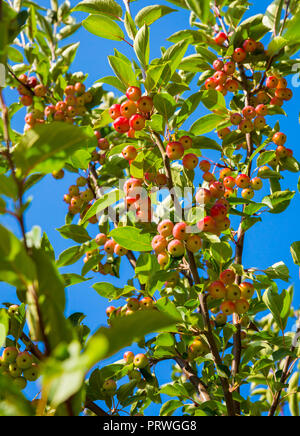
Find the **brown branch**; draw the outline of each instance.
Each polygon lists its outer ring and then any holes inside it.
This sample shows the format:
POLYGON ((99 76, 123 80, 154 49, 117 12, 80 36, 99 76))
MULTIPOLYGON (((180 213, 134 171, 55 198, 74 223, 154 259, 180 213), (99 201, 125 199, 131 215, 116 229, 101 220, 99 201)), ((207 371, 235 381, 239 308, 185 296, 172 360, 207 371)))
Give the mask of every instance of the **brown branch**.
MULTIPOLYGON (((93 192, 96 199, 99 199, 103 197, 103 193, 101 189, 98 184, 98 176, 95 168, 93 165, 89 165, 89 171, 92 184, 90 182, 89 185, 93 192)), ((137 262, 136 258, 134 254, 131 250, 129 250, 126 255, 127 258, 134 270, 135 270, 137 262)), ((110 207, 107 208, 108 214, 113 223, 115 227, 119 227, 118 226, 119 223, 117 218, 114 218, 113 214, 110 207)), ((141 284, 141 289, 144 289, 144 285, 141 284)))
POLYGON ((91 410, 95 415, 103 417, 109 416, 111 416, 107 413, 97 405, 93 402, 91 400, 87 399, 84 405, 85 408, 91 410))
POLYGON ((193 371, 188 362, 181 357, 175 357, 175 360, 182 370, 184 374, 190 382, 195 388, 199 397, 200 401, 203 403, 211 400, 210 396, 208 393, 207 388, 203 382, 201 380, 193 371))
MULTIPOLYGON (((214 362, 216 366, 222 365, 222 361, 220 357, 213 333, 208 309, 205 296, 201 293, 199 297, 200 309, 204 320, 206 332, 205 333, 214 362)), ((174 186, 170 164, 170 161, 166 153, 161 139, 159 134, 155 132, 151 132, 156 144, 161 152, 168 180, 168 188, 170 190, 176 213, 183 217, 183 211, 181 206, 174 191, 174 186)), ((229 416, 235 416, 234 404, 228 381, 226 378, 220 377, 220 379, 229 416)), ((188 261, 195 284, 200 284, 200 279, 194 254, 187 250, 188 257, 188 261)))
MULTIPOLYGON (((280 382, 283 386, 287 381, 291 374, 294 363, 294 357, 292 356, 287 356, 285 362, 283 369, 282 374, 280 381, 280 382)), ((281 396, 283 389, 284 388, 280 388, 276 393, 273 398, 273 400, 268 416, 270 417, 274 416, 280 403, 281 396)), ((299 336, 300 332, 300 317, 298 320, 298 326, 297 330, 295 334, 295 337, 299 336)), ((293 353, 294 353, 296 349, 296 344, 292 346, 290 350, 292 354, 293 353)))

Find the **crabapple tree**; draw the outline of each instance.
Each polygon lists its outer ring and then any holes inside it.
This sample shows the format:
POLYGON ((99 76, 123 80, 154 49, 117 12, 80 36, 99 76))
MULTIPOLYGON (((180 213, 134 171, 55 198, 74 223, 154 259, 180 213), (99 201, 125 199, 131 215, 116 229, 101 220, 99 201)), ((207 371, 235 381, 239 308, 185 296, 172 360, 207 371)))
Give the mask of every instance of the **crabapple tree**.
MULTIPOLYGON (((193 416, 273 416, 283 411, 295 416, 299 415, 298 331, 290 332, 299 314, 294 304, 289 268, 280 261, 266 269, 244 262, 246 234, 268 215, 284 213, 296 195, 299 166, 287 133, 279 126, 287 104, 293 97, 289 76, 296 71, 300 46, 300 7, 297 0, 274 0, 262 14, 252 14, 250 2, 242 0, 175 0, 147 6, 143 0, 86 0, 75 2, 52 0, 49 10, 32 1, 0 1, 0 61, 6 70, 6 78, 0 89, 1 122, 0 127, 0 278, 15 294, 18 304, 3 301, 0 313, 0 399, 0 415, 60 415, 137 416, 150 414, 152 403, 160 405, 160 415, 183 414, 193 416), (58 224, 58 236, 70 240, 70 247, 59 254, 46 235, 28 228, 26 218, 32 202, 31 190, 51 176, 61 185, 66 175, 73 180, 64 194, 65 222, 58 224), (115 42, 115 50, 107 59, 113 73, 108 77, 97 76, 94 85, 87 81, 87 72, 74 72, 71 67, 80 43, 69 43, 79 29, 92 38, 99 57, 106 38, 115 42), (80 284, 84 301, 88 275, 93 277, 92 290, 108 301, 106 305, 99 303, 98 313, 106 313, 107 323, 92 334, 83 313, 66 314, 65 288, 80 284), (182 16, 182 29, 161 42, 161 56, 153 59, 151 37, 155 23, 176 12, 182 16), (160 383, 161 361, 169 364, 168 383, 160 383), (286 187, 284 175, 292 172, 295 189, 286 187), (121 53, 124 45, 132 51, 130 57, 121 53), (22 112, 24 116, 22 128, 15 120, 22 112), (101 362, 115 356, 115 362, 107 365, 101 362), (123 271, 130 269, 130 279, 124 279, 123 271), (67 269, 75 264, 77 273, 67 269)), ((291 246, 291 261, 300 266, 300 241, 291 246)))

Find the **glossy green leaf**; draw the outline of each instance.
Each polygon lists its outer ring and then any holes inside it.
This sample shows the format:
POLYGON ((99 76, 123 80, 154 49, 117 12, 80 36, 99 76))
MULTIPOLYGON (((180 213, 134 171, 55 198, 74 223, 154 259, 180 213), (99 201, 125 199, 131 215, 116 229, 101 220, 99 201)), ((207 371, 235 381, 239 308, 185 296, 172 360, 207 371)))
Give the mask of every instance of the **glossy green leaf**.
POLYGON ((104 15, 99 15, 93 14, 95 15, 90 15, 84 20, 82 24, 85 29, 91 33, 102 38, 113 40, 120 41, 124 40, 124 34, 122 30, 118 24, 110 18, 104 15))

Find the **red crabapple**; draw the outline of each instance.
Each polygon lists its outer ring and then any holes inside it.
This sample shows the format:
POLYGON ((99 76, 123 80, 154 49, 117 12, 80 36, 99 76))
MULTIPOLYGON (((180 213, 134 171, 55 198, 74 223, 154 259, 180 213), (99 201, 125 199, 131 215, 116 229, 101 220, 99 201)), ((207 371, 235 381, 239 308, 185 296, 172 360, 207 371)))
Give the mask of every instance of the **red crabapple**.
POLYGON ((246 52, 250 53, 254 53, 252 52, 256 51, 257 45, 256 41, 255 41, 252 39, 246 39, 243 44, 243 48, 246 52))
POLYGON ((250 133, 254 130, 254 126, 251 120, 245 119, 239 124, 239 130, 243 133, 250 133))
POLYGON ((251 180, 251 185, 252 189, 257 191, 262 189, 263 185, 263 184, 262 180, 258 177, 256 177, 251 180))
POLYGON ((210 185, 210 191, 213 197, 216 198, 221 198, 223 197, 225 192, 225 188, 223 184, 220 182, 216 181, 210 185))
POLYGON ((250 305, 249 302, 243 299, 239 299, 239 300, 235 302, 235 311, 237 314, 242 315, 246 313, 249 309, 250 305))
POLYGON ((147 357, 143 354, 139 354, 135 356, 134 361, 134 366, 140 369, 144 369, 148 364, 149 362, 147 357))
POLYGON ((255 118, 254 122, 254 126, 256 130, 262 130, 266 125, 266 121, 264 117, 263 116, 259 116, 255 118))
POLYGON ((118 118, 117 118, 113 125, 116 131, 117 131, 120 133, 125 133, 129 131, 130 129, 129 121, 128 118, 122 116, 118 118))
POLYGON ((196 155, 192 153, 188 154, 183 157, 183 165, 186 169, 190 170, 194 170, 197 167, 198 163, 198 159, 196 155))
POLYGON ((129 123, 132 130, 133 129, 135 131, 139 131, 143 129, 144 129, 146 121, 144 117, 142 115, 138 114, 131 116, 129 123))
POLYGON ((169 142, 166 149, 167 156, 172 160, 176 160, 181 159, 184 153, 184 149, 181 143, 179 142, 169 142))
POLYGON ((203 175, 203 180, 210 183, 216 180, 216 179, 215 175, 209 172, 205 172, 203 175))
POLYGON ((242 298, 248 300, 250 300, 253 296, 255 291, 254 287, 251 283, 247 282, 242 282, 240 286, 241 294, 242 298))
POLYGON ((153 101, 151 97, 145 96, 139 99, 137 103, 138 110, 143 113, 150 113, 153 109, 153 101))
POLYGON ((285 134, 281 132, 278 132, 274 134, 272 139, 274 143, 278 146, 282 146, 285 145, 287 138, 285 134))
POLYGON ((158 235, 154 237, 152 241, 152 247, 153 249, 157 254, 165 251, 168 245, 166 238, 160 235, 158 235))
POLYGON ((224 64, 222 60, 218 59, 214 61, 213 64, 213 68, 217 71, 222 71, 224 67, 224 64))
POLYGON ((266 106, 267 105, 261 104, 257 106, 256 106, 255 110, 257 115, 261 116, 265 116, 268 115, 268 107, 266 106))
POLYGON ((267 78, 266 84, 267 88, 273 89, 277 88, 278 82, 279 82, 277 77, 273 76, 271 76, 267 78))
POLYGON ((166 238, 172 235, 174 227, 174 224, 169 220, 163 220, 158 226, 158 231, 160 234, 162 236, 166 238))
POLYGON ((246 52, 243 48, 236 48, 233 54, 233 60, 238 63, 240 63, 244 61, 247 55, 246 52))
POLYGON ((121 115, 121 105, 119 104, 115 104, 109 109, 109 113, 110 117, 114 120, 117 120, 121 115))
POLYGON ((236 183, 238 187, 244 189, 249 187, 250 185, 250 179, 248 175, 244 174, 240 174, 236 179, 236 183))
POLYGON ((197 253, 201 248, 202 244, 202 242, 201 238, 197 235, 193 235, 188 237, 186 244, 188 250, 193 253, 197 253))
POLYGON ((217 45, 223 45, 226 40, 228 39, 227 35, 223 32, 219 32, 215 37, 214 40, 217 45))
POLYGON ((212 77, 210 78, 208 78, 205 82, 205 87, 207 90, 214 89, 217 87, 217 84, 214 78, 212 77))
POLYGON ((233 284, 226 286, 226 299, 230 301, 235 301, 239 299, 241 295, 241 291, 238 285, 234 284, 233 284))
POLYGON ((244 199, 247 200, 252 200, 254 196, 254 192, 252 188, 247 188, 243 190, 241 194, 244 199))
POLYGON ((131 161, 135 160, 138 154, 138 153, 135 147, 133 146, 128 146, 123 149, 122 154, 125 159, 129 161, 131 161))
POLYGON ((186 240, 188 236, 187 231, 187 224, 183 222, 176 224, 173 229, 173 236, 175 239, 182 240, 186 240))
POLYGON ((223 183, 226 189, 233 189, 235 187, 236 183, 235 179, 233 177, 229 176, 227 177, 225 177, 224 181, 223 179, 223 183))
POLYGON ((220 274, 220 280, 226 285, 231 285, 235 282, 236 276, 233 270, 228 269, 224 271, 220 274))
POLYGON ((208 289, 209 295, 210 295, 215 299, 224 299, 226 295, 226 289, 224 285, 221 281, 216 281, 211 284, 208 289))
POLYGON ((233 75, 235 71, 236 67, 235 62, 229 61, 227 62, 226 62, 224 66, 224 70, 227 75, 233 75))
POLYGON ((141 98, 142 94, 141 89, 137 87, 133 86, 132 86, 127 89, 126 95, 129 101, 130 100, 136 102, 141 98))
POLYGON ((121 257, 125 256, 128 252, 128 250, 120 245, 118 244, 116 244, 114 250, 115 255, 121 257))
POLYGON ((182 145, 185 151, 186 150, 187 150, 191 148, 193 144, 193 141, 191 137, 187 136, 184 136, 180 138, 179 141, 182 145))
POLYGON ((125 351, 123 358, 127 364, 129 364, 133 363, 134 357, 134 356, 133 352, 129 351, 127 351, 126 353, 125 351))
POLYGON ((181 240, 175 239, 169 243, 168 246, 168 252, 169 252, 171 256, 175 257, 175 258, 183 256, 185 252, 185 248, 184 244, 181 240))
POLYGON ((239 84, 237 80, 233 79, 228 79, 225 84, 225 89, 230 92, 234 93, 235 92, 239 89, 239 84))
POLYGON ((216 221, 210 216, 208 216, 206 217, 197 223, 198 229, 199 227, 200 232, 204 232, 213 233, 216 231, 216 221))
POLYGON ((235 311, 235 305, 233 301, 225 301, 221 304, 220 308, 224 315, 225 314, 227 316, 232 315, 235 311))
POLYGON ((242 116, 238 113, 233 113, 235 114, 231 114, 230 119, 231 123, 234 125, 238 125, 240 124, 242 120, 242 116))
POLYGON ((107 254, 112 255, 114 253, 114 249, 116 245, 116 242, 113 240, 109 240, 105 243, 104 248, 104 250, 107 254))
POLYGON ((243 115, 245 119, 250 119, 250 120, 254 118, 256 116, 256 112, 254 107, 250 106, 246 106, 242 111, 243 115))
POLYGON ((209 172, 211 167, 211 166, 210 162, 206 160, 202 160, 199 165, 200 169, 204 172, 209 172))
POLYGON ((212 199, 212 195, 210 191, 210 190, 204 188, 200 188, 196 194, 196 201, 201 205, 205 205, 209 203, 212 199))
POLYGON ((125 117, 129 119, 134 115, 136 114, 137 110, 137 104, 132 101, 128 100, 121 105, 121 116, 125 117))

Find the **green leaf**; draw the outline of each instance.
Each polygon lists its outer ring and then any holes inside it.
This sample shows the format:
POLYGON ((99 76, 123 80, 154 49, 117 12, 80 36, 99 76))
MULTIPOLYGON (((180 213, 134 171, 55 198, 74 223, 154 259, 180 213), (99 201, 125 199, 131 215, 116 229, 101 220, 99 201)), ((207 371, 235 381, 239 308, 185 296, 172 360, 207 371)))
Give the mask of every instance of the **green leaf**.
POLYGON ((91 238, 85 228, 81 226, 77 225, 66 225, 62 227, 58 229, 57 229, 63 237, 67 239, 71 239, 76 242, 79 243, 83 243, 88 241, 92 239, 91 238))
POLYGON ((233 254, 232 249, 229 243, 225 242, 219 242, 221 243, 216 243, 211 245, 210 249, 210 253, 213 258, 219 263, 223 264, 230 260, 233 254))
POLYGON ((147 25, 144 25, 138 32, 135 38, 134 43, 134 49, 138 59, 144 67, 147 67, 149 63, 150 55, 150 48, 149 33, 149 29, 147 25))
POLYGON ((111 328, 100 328, 89 341, 84 355, 89 357, 89 366, 91 367, 98 363, 98 361, 111 356, 121 349, 127 347, 133 342, 142 338, 146 335, 153 332, 158 332, 165 328, 174 324, 174 319, 156 310, 149 310, 146 312, 141 310, 124 318, 118 318, 114 319, 113 324, 111 328), (103 343, 107 343, 106 347, 103 347, 103 343))
POLYGON ((137 14, 135 18, 135 21, 138 27, 142 27, 145 24, 149 26, 162 17, 173 12, 176 12, 176 10, 164 5, 152 5, 144 8, 140 10, 137 14))
POLYGON ((257 160, 257 166, 262 166, 266 164, 272 160, 276 156, 276 152, 274 151, 267 151, 261 154, 260 154, 257 160))
POLYGON ((265 197, 262 201, 262 203, 266 204, 271 209, 270 212, 275 214, 280 213, 287 209, 291 201, 295 195, 295 191, 291 191, 287 190, 285 191, 279 191, 275 192, 269 196, 265 197))
POLYGON ((16 183, 13 178, 12 176, 7 176, 1 173, 0 178, 0 194, 16 200, 18 195, 18 191, 16 183))
POLYGON ((133 86, 138 85, 137 79, 136 79, 134 71, 132 69, 131 65, 130 65, 121 58, 116 56, 108 56, 110 66, 112 68, 116 75, 124 85, 126 88, 126 90, 129 86, 133 86))
POLYGON ((0 225, 0 279, 18 288, 26 288, 36 277, 36 271, 35 266, 31 259, 27 254, 23 245, 14 234, 9 231, 4 227, 0 225))
POLYGON ((271 30, 275 30, 276 34, 279 32, 280 26, 281 16, 284 3, 284 0, 274 0, 268 7, 263 18, 263 24, 269 28, 271 30))
POLYGON ((286 265, 282 262, 279 262, 268 268, 265 272, 267 276, 271 279, 280 279, 287 282, 289 281, 290 273, 289 275, 289 270, 286 265))
POLYGON ((125 286, 125 288, 118 288, 111 284, 107 282, 100 282, 102 283, 97 283, 92 286, 93 289, 101 296, 110 300, 118 300, 120 297, 131 293, 134 289, 133 287, 125 286))
POLYGON ((164 54, 162 61, 164 62, 168 62, 170 61, 171 72, 171 76, 173 75, 179 66, 185 53, 186 53, 189 43, 185 41, 181 41, 168 48, 164 54))
POLYGON ((150 233, 142 233, 142 230, 135 227, 121 227, 114 229, 110 232, 110 236, 120 245, 126 249, 139 252, 143 252, 152 251, 151 241, 152 239, 150 233))
POLYGON ((197 120, 192 126, 190 130, 191 134, 196 135, 194 136, 201 135, 211 132, 212 131, 225 119, 223 116, 215 114, 208 114, 197 120))
POLYGON ((125 196, 124 192, 121 191, 117 189, 112 191, 108 193, 103 195, 103 197, 95 201, 95 202, 83 218, 81 222, 81 224, 83 224, 90 218, 101 213, 102 211, 116 203, 125 196))
POLYGON ((6 310, 5 309, 1 309, 0 312, 0 348, 1 348, 5 345, 6 341, 6 339, 9 329, 9 317, 6 310))
POLYGON ((83 22, 82 24, 85 29, 91 33, 102 38, 113 40, 120 41, 124 40, 124 34, 122 30, 117 23, 108 17, 104 15, 89 15, 83 22))
POLYGON ((173 335, 169 333, 162 333, 158 335, 156 339, 156 345, 159 346, 166 347, 170 347, 174 346, 176 342, 173 335))
POLYGON ((62 278, 64 281, 65 286, 67 287, 79 284, 91 280, 88 278, 86 278, 74 273, 68 273, 66 274, 62 274, 62 278))
POLYGON ((194 54, 184 58, 181 62, 179 68, 184 71, 195 72, 195 73, 202 72, 206 71, 211 69, 211 68, 208 62, 204 60, 202 56, 198 54, 194 54))
POLYGON ((38 299, 39 308, 36 307, 36 298, 29 289, 27 293, 27 297, 28 309, 27 318, 33 340, 40 340, 41 336, 39 320, 41 316, 43 323, 43 328, 51 351, 62 342, 69 342, 72 338, 73 334, 69 323, 65 318, 64 314, 65 308, 65 298, 64 283, 54 263, 46 253, 41 249, 33 249, 32 256, 36 266, 38 285, 35 291, 38 299), (38 312, 40 315, 37 317, 38 312))
POLYGON ((161 92, 161 93, 155 95, 154 100, 154 105, 158 112, 163 116, 165 120, 167 120, 174 114, 176 107, 176 102, 174 98, 169 94, 165 92, 161 92))
POLYGON ((185 0, 186 3, 190 10, 195 13, 202 22, 206 24, 211 14, 210 11, 210 0, 185 0))
POLYGON ((286 320, 286 314, 287 310, 285 306, 291 303, 291 294, 284 290, 280 295, 270 288, 263 295, 263 300, 266 305, 271 312, 273 316, 275 321, 280 329, 283 331, 285 330, 287 318, 286 320))
POLYGON ((115 19, 118 17, 122 17, 123 13, 122 9, 116 1, 112 0, 83 0, 76 5, 73 9, 73 11, 77 11, 86 12, 92 14, 100 14, 107 15, 115 19))
MULTIPOLYGON (((23 175, 28 175, 33 172, 39 172, 44 174, 51 173, 55 170, 60 170, 71 155, 80 149, 90 149, 88 138, 92 139, 88 131, 76 126, 61 122, 54 122, 50 124, 40 125, 28 131, 25 135, 21 137, 19 144, 15 147, 14 155, 16 166, 22 170, 23 175)), ((94 149, 95 144, 92 142, 92 149, 94 149)))
POLYGON ((294 242, 291 246, 291 252, 293 259, 294 263, 299 266, 300 266, 300 241, 296 241, 298 242, 294 242))
POLYGON ((162 406, 160 410, 160 416, 172 416, 175 411, 183 406, 182 402, 178 400, 168 400, 170 401, 166 401, 162 406))

